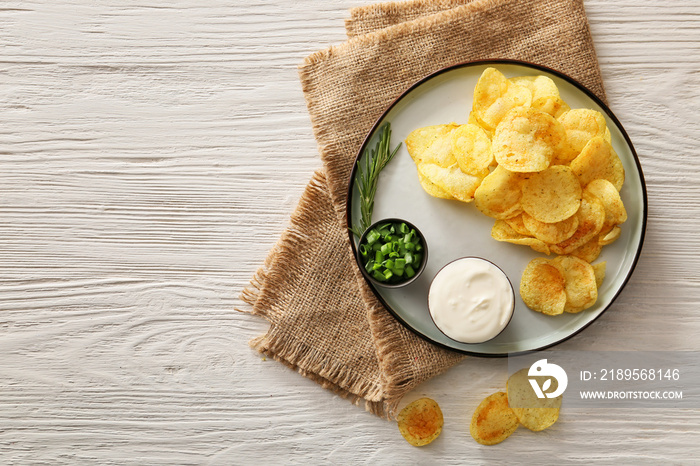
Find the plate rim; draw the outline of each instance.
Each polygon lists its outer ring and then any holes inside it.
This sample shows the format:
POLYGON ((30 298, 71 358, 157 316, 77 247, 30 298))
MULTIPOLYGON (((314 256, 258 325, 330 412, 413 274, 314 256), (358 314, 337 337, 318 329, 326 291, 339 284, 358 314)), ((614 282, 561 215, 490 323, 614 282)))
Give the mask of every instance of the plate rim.
POLYGON ((396 105, 412 91, 423 84, 440 75, 458 69, 476 66, 493 65, 517 65, 546 72, 566 81, 578 89, 597 104, 615 124, 620 131, 631 152, 640 177, 643 204, 642 215, 642 223, 639 244, 630 268, 621 285, 604 309, 596 316, 579 328, 562 338, 551 343, 535 348, 521 351, 500 353, 480 352, 475 352, 459 348, 455 348, 435 340, 409 325, 385 300, 370 281, 362 276, 372 293, 388 312, 407 329, 421 338, 441 348, 471 356, 487 358, 500 358, 530 353, 548 349, 574 337, 587 328, 604 314, 613 304, 628 283, 638 263, 642 251, 646 233, 648 210, 648 204, 646 182, 638 155, 626 130, 607 104, 580 82, 564 73, 543 65, 521 60, 509 59, 488 59, 460 62, 440 69, 418 80, 402 92, 380 115, 367 133, 360 148, 355 156, 348 183, 346 201, 346 226, 354 261, 357 267, 361 266, 358 261, 354 235, 351 230, 352 216, 352 202, 355 178, 359 161, 372 137, 379 127, 381 122, 396 105))

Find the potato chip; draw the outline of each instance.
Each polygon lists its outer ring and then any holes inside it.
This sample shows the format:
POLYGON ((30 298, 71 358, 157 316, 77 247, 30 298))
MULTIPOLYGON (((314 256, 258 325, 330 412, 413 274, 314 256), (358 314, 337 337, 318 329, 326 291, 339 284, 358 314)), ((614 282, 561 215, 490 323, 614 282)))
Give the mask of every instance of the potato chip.
POLYGON ((467 124, 472 124, 477 126, 481 128, 491 141, 493 135, 493 131, 490 129, 486 128, 484 124, 477 119, 473 111, 473 110, 469 112, 467 124))
MULTIPOLYGON (((591 263, 596 260, 599 256, 602 250, 603 245, 599 244, 599 236, 594 237, 586 243, 568 253, 569 255, 577 257, 587 262, 591 263)), ((552 245, 554 249, 558 248, 554 245, 552 245)))
POLYGON ((552 259, 551 264, 558 268, 564 277, 567 300, 564 311, 574 313, 588 308, 594 305, 597 299, 597 289, 595 273, 593 268, 590 263, 573 256, 560 256, 552 259))
POLYGON ((583 191, 580 209, 576 213, 579 220, 579 224, 575 233, 568 239, 560 243, 550 246, 552 252, 562 255, 573 254, 574 251, 596 237, 600 232, 603 226, 605 218, 605 212, 601 201, 587 191, 583 191))
POLYGON ((475 118, 487 129, 494 130, 506 113, 516 106, 529 106, 533 95, 527 88, 510 83, 500 71, 490 67, 484 70, 477 83, 474 91, 473 110, 475 118))
POLYGON ((604 116, 601 113, 591 109, 579 108, 564 112, 558 119, 565 129, 567 142, 566 149, 560 156, 560 163, 566 163, 578 156, 587 143, 594 137, 604 137, 607 128, 604 116))
POLYGON ((529 262, 522 276, 520 284, 520 294, 524 302, 531 309, 549 315, 558 315, 563 313, 567 299, 564 276, 559 269, 551 264, 549 260, 542 258, 535 258, 529 262))
POLYGON ((536 238, 519 234, 513 229, 503 220, 497 220, 491 230, 491 236, 498 241, 530 246, 534 251, 550 255, 550 250, 547 244, 536 238))
POLYGON ((549 97, 559 97, 559 91, 553 80, 546 76, 541 75, 537 76, 520 76, 507 79, 510 83, 524 87, 530 90, 532 96, 532 100, 534 101, 540 98, 549 97))
POLYGON ((491 142, 488 136, 481 127, 473 124, 461 125, 452 131, 452 151, 456 159, 457 164, 463 172, 471 175, 483 177, 489 173, 488 168, 491 164, 493 160, 493 156, 491 148, 491 142))
POLYGON ((601 137, 594 137, 586 145, 575 159, 571 161, 570 167, 579 179, 582 186, 586 186, 595 179, 604 179, 610 181, 619 192, 623 184, 625 176, 624 168, 620 159, 610 144, 601 137))
POLYGON ((485 177, 475 192, 475 204, 478 210, 490 217, 498 219, 503 219, 512 217, 518 215, 521 211, 520 205, 521 191, 521 176, 498 166, 495 170, 485 177))
POLYGON ((470 432, 473 438, 479 443, 485 445, 492 445, 500 443, 512 434, 517 428, 519 424, 519 420, 513 411, 508 405, 508 398, 506 392, 497 392, 485 398, 476 409, 472 417, 470 425, 470 432))
POLYGON ((558 418, 562 400, 562 396, 551 398, 538 398, 529 381, 528 367, 517 372, 510 376, 507 382, 507 391, 508 403, 522 425, 535 432, 544 430, 554 424, 558 418))
POLYGON ((605 246, 611 244, 619 238, 621 234, 621 230, 619 226, 613 226, 609 231, 605 233, 601 233, 598 238, 598 241, 601 246, 605 246))
POLYGON ((451 134, 459 125, 453 123, 448 124, 429 126, 417 129, 411 132, 405 140, 407 149, 409 154, 416 164, 423 163, 432 163, 444 168, 448 167, 456 163, 456 159, 452 151, 452 143, 451 134))
POLYGON ((499 71, 492 67, 487 67, 482 73, 474 89, 473 104, 475 114, 478 118, 478 113, 475 109, 486 109, 497 99, 505 93, 509 85, 507 78, 499 71))
POLYGON ((450 167, 444 168, 432 163, 420 163, 418 167, 419 172, 426 178, 456 199, 465 202, 471 202, 474 198, 474 193, 481 183, 482 178, 466 174, 460 170, 456 163, 450 167))
POLYGON ((596 284, 597 288, 601 287, 605 277, 606 269, 606 261, 596 264, 592 265, 594 272, 596 280, 596 284))
POLYGON ((600 199, 603 205, 605 212, 605 220, 603 230, 608 231, 614 226, 624 223, 627 219, 627 213, 618 191, 610 181, 603 179, 597 179, 590 182, 584 189, 600 199))
POLYGON ((440 435, 444 421, 442 413, 438 404, 433 400, 429 398, 421 398, 410 403, 402 409, 397 418, 399 431, 406 440, 413 446, 423 446, 432 442, 440 435))
POLYGON ((507 219, 503 220, 516 232, 521 235, 528 236, 532 237, 533 235, 531 231, 526 227, 523 221, 523 215, 522 213, 514 217, 507 219))
POLYGON ((469 112, 467 124, 473 124, 480 127, 482 126, 475 116, 473 110, 469 112))
POLYGON ((533 100, 531 107, 546 113, 556 118, 558 118, 570 109, 569 105, 559 97, 555 96, 545 96, 533 100))
POLYGON ((579 222, 577 215, 573 215, 562 221, 554 223, 548 223, 540 222, 524 212, 521 217, 525 227, 535 238, 539 239, 548 244, 554 244, 562 242, 571 237, 576 232, 579 222))
POLYGON ((569 167, 556 165, 538 173, 530 174, 523 179, 521 204, 524 211, 537 220, 546 223, 554 223, 562 221, 574 215, 578 210, 581 204, 582 190, 577 178, 569 167))
POLYGON ((434 197, 451 200, 455 199, 455 198, 427 178, 418 171, 419 182, 425 191, 430 195, 434 197))
POLYGON ((492 143, 493 154, 498 164, 511 171, 518 172, 538 172, 548 168, 556 154, 562 150, 565 140, 565 131, 559 122, 549 114, 529 107, 518 107, 507 113, 495 130, 492 143))

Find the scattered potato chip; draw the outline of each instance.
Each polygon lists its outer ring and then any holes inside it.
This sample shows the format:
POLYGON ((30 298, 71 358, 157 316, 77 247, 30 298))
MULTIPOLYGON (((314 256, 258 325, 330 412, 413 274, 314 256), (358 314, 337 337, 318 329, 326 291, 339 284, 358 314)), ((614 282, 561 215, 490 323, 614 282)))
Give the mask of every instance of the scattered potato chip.
POLYGON ((456 199, 440 187, 431 181, 423 175, 418 171, 419 182, 425 191, 430 195, 434 197, 451 200, 456 199))
POLYGON ((475 87, 473 102, 474 117, 487 129, 494 130, 506 113, 516 107, 530 105, 532 97, 531 92, 527 88, 510 83, 501 72, 489 66, 481 75, 475 87))
POLYGON ((450 167, 444 168, 432 163, 422 163, 418 165, 418 169, 423 176, 435 184, 456 199, 465 202, 471 202, 474 198, 474 193, 481 183, 482 178, 466 174, 460 170, 456 163, 450 167))
POLYGON ((533 100, 531 107, 553 116, 554 118, 558 118, 570 109, 569 105, 557 96, 544 96, 533 100))
POLYGON ((429 398, 421 398, 410 403, 402 409, 398 416, 398 428, 403 437, 413 446, 423 446, 432 442, 440 435, 444 421, 442 413, 438 404, 433 400, 429 398))
POLYGON ((625 175, 624 168, 620 159, 610 144, 601 137, 593 137, 586 145, 575 159, 571 161, 570 167, 579 179, 582 186, 586 186, 591 182, 597 179, 604 179, 610 181, 619 192, 624 182, 625 175))
POLYGON ((491 142, 488 136, 481 127, 473 124, 461 125, 452 131, 452 151, 456 159, 457 164, 463 172, 471 175, 483 177, 489 173, 488 168, 491 164, 493 160, 493 156, 491 148, 491 142))
POLYGON ((543 75, 537 76, 522 76, 510 78, 507 80, 512 83, 526 88, 531 91, 533 101, 541 98, 550 97, 559 97, 559 91, 556 85, 552 79, 543 75))
POLYGON ((485 445, 492 445, 500 443, 512 434, 517 428, 519 424, 519 420, 513 411, 508 405, 508 397, 506 392, 497 392, 485 398, 476 409, 472 417, 470 425, 470 432, 473 438, 479 443, 485 445))
POLYGON ((577 178, 569 167, 559 165, 555 165, 541 172, 528 175, 523 181, 521 204, 524 211, 537 220, 547 223, 554 223, 562 221, 574 215, 580 208, 582 196, 582 190, 577 178))
POLYGON ((505 115, 495 130, 492 143, 493 154, 498 164, 511 171, 518 172, 538 172, 546 169, 550 165, 556 154, 561 151, 565 142, 566 133, 560 123, 550 115, 539 110, 528 107, 519 107, 513 109, 505 115))
POLYGON ((559 269, 551 264, 549 260, 542 258, 535 258, 529 262, 522 276, 520 284, 520 294, 524 302, 531 309, 549 315, 558 315, 563 313, 567 299, 564 276, 559 269))
POLYGON ((522 213, 514 217, 503 220, 516 232, 521 235, 528 236, 533 236, 532 232, 526 227, 523 221, 523 215, 522 213))
POLYGON ((597 288, 601 287, 605 277, 606 269, 606 261, 596 264, 592 265, 594 272, 596 280, 596 284, 597 288))
POLYGON ((534 251, 550 255, 550 250, 547 244, 536 238, 519 234, 503 220, 497 220, 491 230, 491 236, 498 241, 530 246, 534 251))
POLYGON ((605 212, 605 220, 603 230, 609 230, 614 226, 624 223, 627 219, 627 213, 618 191, 610 181, 603 179, 597 179, 588 183, 584 189, 600 199, 603 205, 605 212))
POLYGON ((614 226, 607 232, 603 234, 603 233, 598 237, 598 241, 601 246, 605 246, 611 244, 619 238, 621 234, 621 230, 619 226, 614 226))
POLYGON ((578 156, 587 143, 594 137, 604 137, 607 128, 604 116, 601 113, 591 109, 580 108, 569 110, 560 116, 559 120, 566 131, 566 138, 567 142, 565 154, 560 155, 561 164, 568 162, 578 156))
POLYGON ((512 217, 518 215, 521 211, 520 205, 521 191, 521 176, 498 166, 495 170, 485 177, 475 192, 474 196, 477 209, 487 216, 498 219, 503 219, 512 217))
POLYGON ((545 398, 541 399, 537 397, 529 381, 528 367, 515 373, 509 377, 507 384, 507 391, 508 403, 522 425, 535 432, 544 430, 554 424, 558 418, 562 400, 561 396, 553 398, 545 398))
POLYGON ((431 163, 446 168, 456 163, 456 159, 452 151, 452 143, 451 134, 459 125, 453 123, 430 126, 416 129, 409 134, 405 141, 408 152, 416 164, 425 163, 431 163))
POLYGON ((579 312, 594 305, 597 299, 597 289, 595 273, 591 264, 583 260, 573 256, 560 256, 555 258, 551 261, 552 265, 558 268, 564 277, 566 294, 567 298, 564 311, 574 313, 579 312))
POLYGON ((552 252, 561 255, 573 254, 574 251, 596 237, 602 229, 605 218, 605 212, 601 201, 587 191, 583 191, 582 196, 581 205, 577 213, 579 224, 575 233, 568 239, 560 243, 550 246, 552 252))
POLYGON ((530 231, 532 236, 548 244, 555 244, 563 242, 572 236, 576 232, 579 223, 578 216, 573 215, 562 221, 554 223, 548 223, 540 222, 524 212, 521 216, 523 222, 526 230, 530 231))

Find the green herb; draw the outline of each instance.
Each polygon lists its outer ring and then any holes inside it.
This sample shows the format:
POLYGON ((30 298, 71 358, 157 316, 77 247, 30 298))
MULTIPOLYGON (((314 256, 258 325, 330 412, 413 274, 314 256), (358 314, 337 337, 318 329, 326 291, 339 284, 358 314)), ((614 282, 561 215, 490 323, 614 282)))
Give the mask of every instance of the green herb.
POLYGON ((423 248, 422 241, 415 229, 411 228, 404 222, 390 223, 380 225, 368 231, 359 247, 360 253, 365 271, 377 281, 393 284, 412 278, 420 267, 423 257, 423 248))
POLYGON ((384 167, 388 164, 397 152, 401 145, 401 142, 395 147, 393 151, 390 151, 390 144, 391 134, 390 123, 386 123, 381 130, 380 138, 373 149, 369 151, 366 148, 363 160, 358 161, 357 172, 355 183, 358 189, 360 196, 360 206, 361 216, 359 228, 355 227, 350 229, 359 239, 372 222, 372 215, 379 174, 384 167))

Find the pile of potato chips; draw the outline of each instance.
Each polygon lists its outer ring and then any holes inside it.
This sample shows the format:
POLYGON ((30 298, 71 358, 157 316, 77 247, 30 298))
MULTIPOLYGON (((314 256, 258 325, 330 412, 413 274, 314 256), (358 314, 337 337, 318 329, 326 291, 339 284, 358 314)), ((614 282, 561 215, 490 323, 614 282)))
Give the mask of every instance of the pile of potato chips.
POLYGON ((529 382, 527 367, 515 373, 508 379, 506 392, 497 392, 485 398, 479 405, 473 414, 470 426, 470 433, 477 442, 484 445, 493 445, 501 442, 507 438, 521 425, 535 432, 544 430, 554 424, 558 418, 562 400, 561 396, 553 398, 537 398, 529 382))
POLYGON ((602 247, 615 241, 621 234, 620 225, 626 221, 627 214, 619 194, 625 175, 622 163, 611 144, 611 137, 603 115, 592 109, 571 109, 561 98, 556 84, 547 76, 526 76, 507 78, 495 68, 487 68, 480 77, 474 91, 473 107, 466 124, 449 123, 416 129, 406 138, 406 146, 417 167, 420 183, 426 192, 435 197, 475 203, 478 210, 495 220, 491 235, 495 240, 525 245, 540 253, 561 255, 553 260, 535 259, 528 265, 521 281, 520 291, 524 301, 531 309, 550 315, 580 311, 594 305, 606 265, 590 266, 600 254, 602 247))

